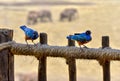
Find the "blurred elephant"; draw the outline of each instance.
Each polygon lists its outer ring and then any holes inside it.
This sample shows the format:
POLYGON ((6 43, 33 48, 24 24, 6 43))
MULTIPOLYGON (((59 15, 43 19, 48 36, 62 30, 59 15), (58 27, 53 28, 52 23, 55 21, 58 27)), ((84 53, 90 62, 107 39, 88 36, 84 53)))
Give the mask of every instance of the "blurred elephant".
POLYGON ((36 24, 37 23, 38 13, 37 11, 29 11, 27 18, 27 24, 31 25, 32 24, 36 24))
POLYGON ((48 10, 42 10, 38 12, 38 18, 41 22, 52 21, 52 15, 50 11, 48 10))
POLYGON ((77 9, 73 8, 69 8, 65 9, 65 10, 61 12, 60 17, 60 21, 63 21, 63 19, 68 19, 68 21, 71 21, 76 18, 76 17, 78 13, 77 9))

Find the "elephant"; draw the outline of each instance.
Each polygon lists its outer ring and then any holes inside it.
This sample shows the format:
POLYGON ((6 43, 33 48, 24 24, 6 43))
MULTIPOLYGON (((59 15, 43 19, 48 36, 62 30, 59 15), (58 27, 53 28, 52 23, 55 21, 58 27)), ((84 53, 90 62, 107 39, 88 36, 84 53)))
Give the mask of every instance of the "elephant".
POLYGON ((33 24, 36 24, 37 23, 38 13, 37 11, 29 11, 28 13, 27 20, 27 24, 31 24, 29 25, 33 24))
POLYGON ((76 14, 78 13, 77 9, 73 8, 69 8, 65 9, 65 10, 61 12, 60 17, 60 21, 63 21, 63 19, 68 19, 68 21, 73 21, 71 20, 75 19, 76 14))
POLYGON ((40 10, 42 11, 38 11, 38 18, 41 22, 52 21, 52 15, 50 11, 48 10, 40 10))

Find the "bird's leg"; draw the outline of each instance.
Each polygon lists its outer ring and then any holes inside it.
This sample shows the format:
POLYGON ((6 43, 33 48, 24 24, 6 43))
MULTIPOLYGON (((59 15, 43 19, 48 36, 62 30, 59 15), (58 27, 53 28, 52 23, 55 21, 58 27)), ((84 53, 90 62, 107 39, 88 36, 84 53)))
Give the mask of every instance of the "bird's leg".
POLYGON ((79 45, 80 47, 81 52, 83 52, 83 47, 82 49, 81 45, 79 45))
POLYGON ((26 39, 25 40, 25 41, 28 47, 28 43, 26 39))
POLYGON ((35 45, 36 45, 33 40, 32 39, 32 43, 35 45))
POLYGON ((82 48, 80 44, 80 50, 82 48))
POLYGON ((28 46, 29 46, 27 41, 28 39, 28 38, 25 34, 25 41, 27 45, 28 46))
POLYGON ((82 49, 81 44, 81 42, 77 41, 77 42, 80 47, 80 49, 82 49))
POLYGON ((25 41, 26 43, 29 48, 31 47, 29 45, 26 39, 25 41))

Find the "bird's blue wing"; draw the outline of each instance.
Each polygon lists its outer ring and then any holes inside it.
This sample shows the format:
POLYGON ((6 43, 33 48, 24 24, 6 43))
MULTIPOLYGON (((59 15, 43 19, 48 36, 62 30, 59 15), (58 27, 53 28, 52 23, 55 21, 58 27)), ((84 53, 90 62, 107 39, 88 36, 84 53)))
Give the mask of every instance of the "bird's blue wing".
POLYGON ((38 36, 38 32, 32 29, 27 27, 28 26, 23 25, 19 27, 24 31, 24 32, 27 37, 33 40, 37 39, 39 35, 38 36))
POLYGON ((24 31, 26 36, 32 38, 33 37, 33 33, 36 32, 32 29, 27 27, 27 26, 24 25, 19 27, 24 31))
POLYGON ((67 39, 69 39, 79 41, 85 41, 86 39, 86 37, 84 33, 80 34, 76 34, 68 36, 67 35, 67 39))
POLYGON ((72 35, 71 38, 70 36, 71 40, 81 41, 81 42, 86 40, 86 36, 83 32, 82 34, 78 34, 72 35))
POLYGON ((74 35, 72 38, 77 41, 82 41, 80 42, 86 41, 86 37, 87 36, 83 35, 79 34, 81 35, 74 35))
POLYGON ((91 39, 93 38, 89 35, 82 35, 78 36, 78 41, 85 42, 93 40, 91 39))
POLYGON ((25 34, 29 37, 31 38, 33 36, 34 30, 30 29, 31 28, 26 28, 25 30, 25 34))
POLYGON ((77 33, 79 34, 75 34, 73 35, 67 36, 67 40, 68 39, 79 41, 84 42, 86 41, 90 41, 92 39, 90 35, 86 35, 85 33, 79 33, 81 34, 77 33))

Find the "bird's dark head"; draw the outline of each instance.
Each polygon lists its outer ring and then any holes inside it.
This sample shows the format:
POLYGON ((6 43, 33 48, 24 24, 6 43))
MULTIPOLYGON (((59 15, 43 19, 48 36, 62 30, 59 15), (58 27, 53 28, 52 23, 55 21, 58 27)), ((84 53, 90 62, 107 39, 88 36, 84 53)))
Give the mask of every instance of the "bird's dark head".
POLYGON ((87 34, 85 35, 90 35, 91 33, 90 29, 89 31, 88 29, 85 33, 87 34))
POLYGON ((33 39, 37 39, 38 37, 39 36, 37 31, 36 30, 33 34, 32 40, 33 39))
POLYGON ((20 26, 20 28, 24 30, 26 27, 27 26, 24 25, 20 26))

